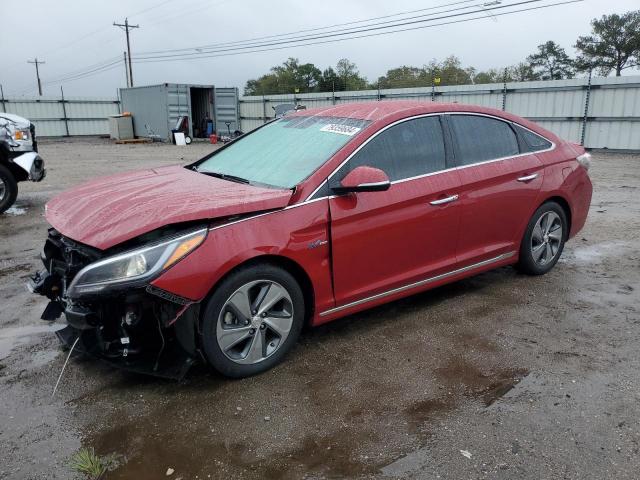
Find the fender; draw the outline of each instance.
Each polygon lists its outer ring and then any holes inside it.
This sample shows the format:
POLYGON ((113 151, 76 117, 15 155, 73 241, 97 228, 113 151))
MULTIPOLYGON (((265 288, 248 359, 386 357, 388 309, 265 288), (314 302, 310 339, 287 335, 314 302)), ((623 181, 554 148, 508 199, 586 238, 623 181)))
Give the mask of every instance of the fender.
POLYGON ((285 258, 300 267, 306 274, 314 291, 316 312, 334 307, 334 302, 330 256, 328 199, 319 201, 299 204, 216 227, 212 227, 202 245, 151 282, 153 286, 196 302, 202 301, 216 284, 231 270, 248 261, 265 255, 285 258))
POLYGON ((44 168, 44 161, 36 152, 27 152, 10 160, 24 170, 28 175, 28 179, 35 182, 41 181, 46 176, 46 171, 44 168))

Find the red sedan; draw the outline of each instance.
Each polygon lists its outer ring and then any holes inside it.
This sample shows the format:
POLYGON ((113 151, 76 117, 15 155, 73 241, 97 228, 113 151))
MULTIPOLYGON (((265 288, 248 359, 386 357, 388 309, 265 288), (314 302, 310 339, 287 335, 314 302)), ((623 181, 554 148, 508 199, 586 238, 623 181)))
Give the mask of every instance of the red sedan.
POLYGON ((64 313, 68 326, 58 336, 87 352, 129 368, 165 375, 182 375, 195 360, 202 359, 226 376, 242 377, 262 372, 280 362, 297 340, 304 325, 316 325, 510 263, 526 274, 545 274, 556 264, 565 245, 585 224, 593 189, 588 175, 589 155, 581 148, 524 119, 498 110, 466 105, 402 101, 347 104, 299 112, 264 125, 193 164, 128 173, 96 180, 68 191, 48 202, 46 216, 51 228, 42 254, 46 269, 33 276, 31 289, 52 299, 42 317, 51 321, 64 313))

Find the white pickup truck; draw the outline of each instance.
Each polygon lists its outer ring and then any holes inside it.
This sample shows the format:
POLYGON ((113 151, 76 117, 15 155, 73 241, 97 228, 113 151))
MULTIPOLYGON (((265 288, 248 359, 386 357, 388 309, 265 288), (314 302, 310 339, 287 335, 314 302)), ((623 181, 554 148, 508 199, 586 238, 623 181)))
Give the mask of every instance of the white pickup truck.
POLYGON ((9 113, 0 113, 0 214, 9 208, 15 202, 18 192, 17 183, 26 180, 37 182, 42 180, 46 173, 43 160, 37 152, 37 145, 34 126, 28 119, 9 113))

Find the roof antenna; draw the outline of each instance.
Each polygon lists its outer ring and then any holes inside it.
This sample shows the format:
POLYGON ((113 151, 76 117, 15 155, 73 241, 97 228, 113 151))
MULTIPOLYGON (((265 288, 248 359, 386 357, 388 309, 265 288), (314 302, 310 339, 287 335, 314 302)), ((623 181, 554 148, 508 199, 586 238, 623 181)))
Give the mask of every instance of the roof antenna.
POLYGON ((51 397, 53 398, 54 397, 62 377, 70 358, 71 354, 72 354, 75 347, 80 338, 81 333, 76 339, 71 347, 64 364, 58 378, 56 383, 51 397))

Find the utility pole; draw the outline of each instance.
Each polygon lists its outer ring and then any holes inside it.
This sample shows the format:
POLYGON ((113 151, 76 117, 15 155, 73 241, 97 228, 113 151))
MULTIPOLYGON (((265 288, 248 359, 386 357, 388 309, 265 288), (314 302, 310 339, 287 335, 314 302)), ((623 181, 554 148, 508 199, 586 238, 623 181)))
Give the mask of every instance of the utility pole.
POLYGON ((126 34, 127 50, 128 56, 129 74, 129 78, 130 86, 133 87, 132 65, 129 32, 131 29, 140 28, 139 25, 130 25, 126 17, 124 24, 120 24, 115 22, 112 24, 119 27, 124 30, 126 34))
POLYGON ((127 67, 127 54, 126 52, 127 51, 123 52, 124 63, 126 80, 126 86, 128 87, 132 86, 130 84, 128 68, 127 67))
POLYGON ((46 62, 42 61, 38 61, 37 57, 32 61, 27 61, 27 63, 32 64, 34 64, 36 69, 37 82, 38 86, 39 96, 42 96, 42 91, 41 82, 39 74, 39 64, 43 64, 46 62))

